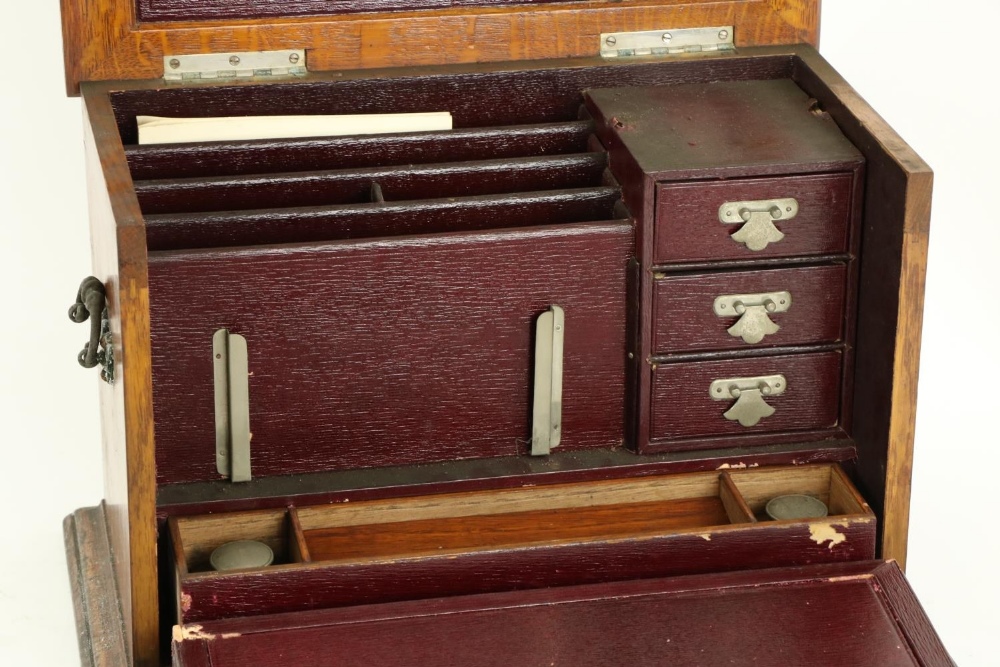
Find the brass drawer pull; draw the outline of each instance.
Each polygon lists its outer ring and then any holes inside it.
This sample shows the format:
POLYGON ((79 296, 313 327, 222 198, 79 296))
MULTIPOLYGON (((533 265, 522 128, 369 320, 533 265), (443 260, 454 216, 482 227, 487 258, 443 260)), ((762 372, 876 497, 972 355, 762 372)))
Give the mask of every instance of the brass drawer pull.
POLYGON ((746 378, 718 379, 710 384, 710 395, 714 400, 721 401, 736 399, 736 403, 722 415, 730 421, 738 421, 743 427, 751 427, 775 413, 775 409, 764 401, 764 396, 778 396, 785 392, 788 383, 783 375, 774 375, 746 378))
POLYGON ((775 220, 789 220, 796 217, 799 208, 797 200, 793 198, 784 199, 732 202, 724 203, 719 209, 719 220, 725 224, 743 224, 741 228, 731 236, 734 241, 745 244, 750 251, 760 251, 766 248, 769 244, 781 241, 785 235, 773 225, 775 220))
POLYGON ((791 294, 787 291, 769 293, 751 294, 723 295, 715 299, 713 310, 718 317, 741 317, 736 323, 727 330, 732 337, 741 338, 748 344, 756 344, 762 341, 765 336, 775 334, 781 327, 770 320, 769 314, 787 312, 791 305, 791 294))

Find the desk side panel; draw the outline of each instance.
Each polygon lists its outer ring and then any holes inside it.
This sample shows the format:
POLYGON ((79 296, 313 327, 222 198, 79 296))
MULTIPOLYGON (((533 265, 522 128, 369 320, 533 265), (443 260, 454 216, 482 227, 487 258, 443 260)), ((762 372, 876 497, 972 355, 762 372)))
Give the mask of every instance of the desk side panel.
POLYGON ((883 519, 880 525, 881 556, 905 567, 920 348, 933 175, 929 167, 820 55, 808 47, 801 47, 795 77, 800 86, 820 101, 825 112, 830 114, 848 138, 865 154, 868 172, 861 244, 853 434, 858 448, 857 480, 864 495, 883 519))
POLYGON ((132 663, 142 666, 159 664, 159 643, 157 587, 154 457, 145 230, 107 93, 97 87, 83 89, 86 148, 94 275, 106 285, 117 375, 114 384, 100 383, 104 460, 105 494, 108 535, 132 663))

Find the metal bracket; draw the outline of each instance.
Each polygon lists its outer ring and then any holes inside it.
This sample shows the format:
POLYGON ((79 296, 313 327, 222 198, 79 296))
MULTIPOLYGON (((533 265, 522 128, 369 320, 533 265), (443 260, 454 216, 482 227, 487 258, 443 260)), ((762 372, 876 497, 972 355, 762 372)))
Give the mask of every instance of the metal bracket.
POLYGON ((712 382, 708 392, 714 400, 721 401, 736 399, 736 403, 723 414, 726 419, 739 422, 743 427, 751 427, 775 413, 775 409, 764 401, 763 396, 777 396, 783 394, 788 386, 784 375, 759 376, 757 377, 721 379, 712 382))
POLYGON ((603 58, 654 56, 668 56, 677 54, 735 50, 732 25, 706 28, 674 29, 632 32, 601 33, 600 52, 603 58))
POLYGON ((773 222, 779 220, 789 220, 797 216, 799 205, 793 197, 784 199, 735 202, 724 203, 719 209, 719 220, 725 224, 742 224, 743 226, 731 237, 734 241, 745 244, 751 251, 762 251, 767 245, 781 241, 785 235, 774 226, 773 222))
POLYGON ((216 458, 218 472, 233 482, 244 482, 251 480, 251 466, 249 410, 249 388, 248 351, 246 338, 222 328, 213 335, 213 343, 216 432, 216 458))
POLYGON ((114 384, 115 372, 113 337, 111 332, 109 312, 106 306, 106 289, 98 278, 90 276, 83 280, 77 292, 76 301, 69 310, 69 317, 73 322, 80 323, 90 320, 91 330, 90 338, 78 356, 78 363, 85 368, 92 368, 101 365, 101 378, 109 384, 114 384))
POLYGON ((565 326, 565 313, 561 307, 554 305, 538 317, 536 331, 534 389, 531 448, 532 456, 542 456, 547 455, 560 444, 561 432, 563 361, 565 326))
POLYGON ((726 295, 717 297, 712 308, 717 316, 726 318, 740 316, 739 320, 727 330, 732 337, 742 338, 748 344, 760 343, 766 335, 771 335, 780 331, 780 326, 770 320, 769 314, 787 312, 791 305, 791 294, 787 291, 770 293, 726 295))
POLYGON ((163 57, 164 71, 164 79, 168 81, 232 78, 300 76, 307 73, 305 50, 282 50, 278 51, 242 52, 212 54, 167 55, 163 57))

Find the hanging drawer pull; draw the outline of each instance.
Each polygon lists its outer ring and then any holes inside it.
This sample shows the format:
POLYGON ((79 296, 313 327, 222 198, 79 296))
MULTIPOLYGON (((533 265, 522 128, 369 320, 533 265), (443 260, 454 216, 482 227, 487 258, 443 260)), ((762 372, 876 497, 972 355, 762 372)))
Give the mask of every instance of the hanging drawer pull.
POLYGON ((770 314, 787 312, 791 305, 791 294, 787 291, 769 293, 726 295, 715 298, 713 309, 718 317, 726 318, 737 317, 741 318, 727 330, 732 337, 741 338, 748 344, 759 344, 766 336, 777 333, 781 328, 769 318, 770 314))
POLYGON ((785 199, 733 202, 724 203, 719 209, 719 220, 725 224, 742 224, 741 228, 731 236, 734 241, 745 244, 750 251, 761 251, 771 243, 777 243, 786 236, 774 226, 774 220, 789 220, 796 217, 799 208, 797 200, 793 198, 785 199))
POLYGON ((730 421, 738 421, 743 427, 751 427, 775 413, 775 409, 764 401, 764 396, 778 396, 785 392, 788 383, 783 375, 774 375, 746 378, 721 379, 711 382, 709 393, 712 398, 718 401, 727 401, 736 399, 736 403, 722 415, 730 421))
POLYGON ((85 368, 92 368, 101 365, 101 379, 110 384, 114 384, 114 355, 108 310, 106 306, 106 289, 100 280, 92 276, 83 280, 77 292, 76 301, 68 310, 69 318, 76 323, 90 322, 90 338, 78 356, 78 363, 85 368))

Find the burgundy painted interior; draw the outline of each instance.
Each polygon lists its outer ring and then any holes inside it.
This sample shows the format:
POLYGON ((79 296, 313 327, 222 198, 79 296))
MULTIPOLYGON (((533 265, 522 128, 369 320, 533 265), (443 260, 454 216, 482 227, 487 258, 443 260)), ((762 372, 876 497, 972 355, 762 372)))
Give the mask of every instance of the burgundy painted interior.
POLYGON ((543 3, 572 2, 580 0, 345 0, 285 0, 278 2, 263 0, 137 0, 138 15, 142 21, 178 21, 232 19, 255 19, 273 17, 404 11, 462 7, 507 6, 543 3))

